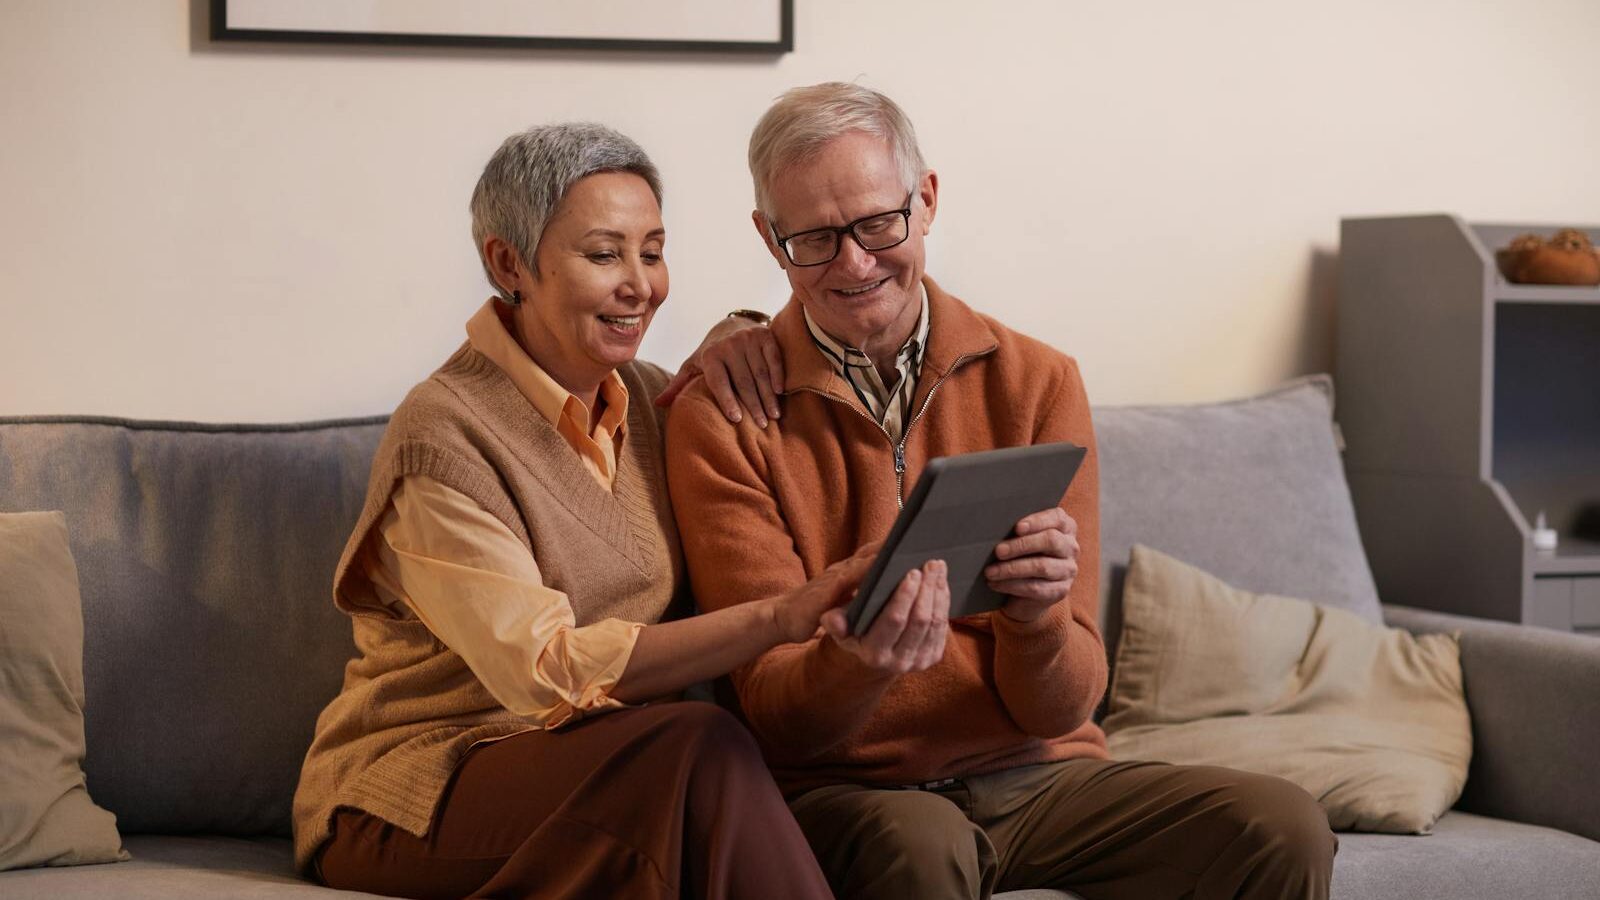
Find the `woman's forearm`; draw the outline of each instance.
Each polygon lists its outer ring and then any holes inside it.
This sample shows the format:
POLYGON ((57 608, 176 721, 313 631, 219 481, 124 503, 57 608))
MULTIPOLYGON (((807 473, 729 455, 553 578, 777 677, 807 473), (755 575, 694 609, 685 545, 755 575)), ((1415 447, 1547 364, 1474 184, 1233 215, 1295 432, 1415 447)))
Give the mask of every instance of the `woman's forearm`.
POLYGON ((785 640, 771 601, 759 601, 738 605, 684 619, 648 625, 640 631, 626 667, 609 695, 627 704, 644 702, 726 674, 785 640))

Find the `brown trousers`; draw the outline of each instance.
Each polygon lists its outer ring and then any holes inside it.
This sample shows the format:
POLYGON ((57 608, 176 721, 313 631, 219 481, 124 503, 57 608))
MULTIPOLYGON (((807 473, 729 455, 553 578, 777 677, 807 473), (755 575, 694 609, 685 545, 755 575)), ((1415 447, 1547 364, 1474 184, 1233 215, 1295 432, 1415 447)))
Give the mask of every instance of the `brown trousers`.
POLYGON ((1321 807, 1304 791, 1288 781, 1221 768, 1077 759, 966 778, 941 788, 885 790, 856 785, 835 785, 806 792, 790 804, 840 900, 895 898, 986 900, 992 892, 1051 887, 1068 889, 1086 898, 1327 898, 1336 843, 1321 807))
POLYGON ((729 714, 709 703, 684 702, 611 712, 555 732, 529 732, 473 748, 457 767, 426 837, 418 838, 360 810, 342 809, 335 816, 333 836, 318 855, 318 872, 328 886, 406 897, 585 898, 831 898, 829 888, 748 732, 729 714))

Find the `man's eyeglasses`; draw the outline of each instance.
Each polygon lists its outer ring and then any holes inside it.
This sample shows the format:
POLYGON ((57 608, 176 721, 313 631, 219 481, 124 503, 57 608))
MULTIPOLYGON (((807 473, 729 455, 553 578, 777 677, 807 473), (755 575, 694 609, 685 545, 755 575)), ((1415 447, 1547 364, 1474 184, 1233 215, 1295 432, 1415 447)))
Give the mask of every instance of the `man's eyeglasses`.
POLYGON ((839 252, 841 237, 847 234, 864 250, 871 252, 889 249, 905 241, 908 237, 913 192, 907 194, 904 208, 862 217, 843 226, 812 229, 781 237, 769 220, 769 225, 774 240, 783 250, 792 265, 802 267, 822 265, 833 260, 839 252))

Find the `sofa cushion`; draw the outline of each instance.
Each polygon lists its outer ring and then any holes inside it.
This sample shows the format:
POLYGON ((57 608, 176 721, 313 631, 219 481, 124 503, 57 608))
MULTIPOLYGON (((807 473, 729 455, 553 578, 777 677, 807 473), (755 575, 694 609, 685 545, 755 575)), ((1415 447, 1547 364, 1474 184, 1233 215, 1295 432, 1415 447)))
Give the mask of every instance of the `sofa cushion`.
MULTIPOLYGON (((1436 823, 1433 834, 1425 837, 1372 834, 1340 834, 1332 885, 1332 900, 1456 900, 1460 898, 1542 897, 1567 898, 1590 897, 1600 880, 1600 844, 1556 830, 1450 811, 1436 823)), ((17 900, 87 900, 114 897, 130 900, 180 900, 223 897, 296 898, 370 898, 376 895, 329 890, 301 880, 294 874, 289 841, 271 838, 129 836, 126 843, 135 860, 112 866, 17 870, 0 874, 0 896, 17 900)), ((1053 891, 1022 891, 996 894, 996 900, 1071 900, 1072 894, 1053 891)))
POLYGON ((1246 591, 1308 598, 1350 611, 1374 623, 1383 621, 1377 593, 1361 542, 1332 424, 1332 383, 1326 376, 1312 376, 1252 398, 1214 404, 1097 408, 1094 412, 1101 470, 1101 560, 1108 642, 1116 636, 1121 581, 1132 545, 1142 543, 1179 557, 1246 591))
POLYGON ((87 792, 81 764, 85 752, 82 659, 83 626, 77 576, 69 546, 65 517, 59 512, 0 513, 0 869, 39 865, 60 866, 110 862, 126 858, 112 815, 94 803, 87 792))
POLYGON ((205 426, 89 419, 0 419, 0 511, 47 508, 64 510, 80 575, 83 606, 88 787, 98 802, 116 814, 123 832, 208 832, 228 834, 288 833, 290 799, 319 711, 338 690, 343 663, 354 654, 351 628, 330 602, 332 571, 364 497, 370 460, 383 427, 381 419, 294 426, 205 426))
POLYGON ((1105 725, 1112 757, 1231 767, 1286 778, 1319 799, 1333 828, 1421 834, 1460 796, 1473 746, 1457 643, 1448 633, 1415 637, 1405 631, 1371 624, 1350 613, 1296 599, 1241 592, 1199 570, 1143 546, 1135 546, 1124 596, 1124 622, 1105 725))
POLYGON ((372 894, 332 890, 302 879, 294 871, 290 841, 280 838, 241 838, 214 836, 165 836, 143 835, 126 839, 134 861, 113 866, 88 866, 65 870, 21 870, 0 874, 0 895, 11 900, 104 900, 212 900, 247 897, 265 900, 305 900, 379 897, 372 894))
MULTIPOLYGON (((132 836, 127 841, 135 861, 114 867, 99 866, 63 871, 19 871, 0 874, 0 895, 10 900, 191 900, 246 897, 268 900, 299 900, 379 898, 383 895, 329 889, 302 879, 294 872, 290 841, 276 838, 247 839, 210 836, 132 836)), ((1081 900, 1074 893, 1052 890, 1028 890, 995 893, 994 900, 1081 900)))
POLYGON ((1437 822, 1431 835, 1421 837, 1374 834, 1340 834, 1332 884, 1332 900, 1403 898, 1410 900, 1453 900, 1475 898, 1593 898, 1600 883, 1600 844, 1562 831, 1450 811, 1437 822))

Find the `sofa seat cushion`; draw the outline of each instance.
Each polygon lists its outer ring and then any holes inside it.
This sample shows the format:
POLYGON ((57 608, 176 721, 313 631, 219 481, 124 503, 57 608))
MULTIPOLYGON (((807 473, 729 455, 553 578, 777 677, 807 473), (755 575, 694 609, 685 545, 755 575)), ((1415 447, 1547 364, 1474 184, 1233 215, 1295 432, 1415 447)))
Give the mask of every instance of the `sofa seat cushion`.
MULTIPOLYGON (((1340 833, 1332 887, 1332 900, 1374 900, 1397 897, 1419 900, 1518 897, 1580 898, 1593 896, 1593 886, 1600 883, 1600 843, 1556 830, 1451 811, 1440 818, 1429 836, 1340 833)), ((132 862, 61 869, 26 869, 0 873, 0 895, 10 900, 127 898, 131 900, 179 900, 224 897, 277 898, 372 898, 378 895, 331 890, 311 884, 294 875, 290 841, 278 838, 176 837, 138 835, 124 838, 132 862)), ((1073 900, 1073 894, 1055 891, 1020 891, 996 894, 997 900, 1073 900)))
MULTIPOLYGON (((1452 811, 1440 818, 1429 836, 1341 833, 1333 880, 1333 900, 1376 900, 1394 897, 1422 900, 1515 897, 1579 898, 1592 896, 1593 885, 1600 884, 1600 843, 1559 831, 1452 811)), ((378 895, 330 890, 307 883, 294 874, 289 840, 274 838, 127 836, 124 843, 134 857, 132 862, 61 869, 29 869, 0 873, 0 896, 15 900, 119 897, 138 900, 232 897, 270 898, 373 897, 378 895)), ((998 900, 1072 900, 1072 894, 1054 891, 1021 891, 995 895, 998 900)))
POLYGON ((215 900, 219 898, 372 898, 378 895, 332 890, 307 882, 294 873, 290 840, 279 838, 240 838, 209 836, 166 836, 142 835, 125 837, 124 845, 134 858, 130 862, 59 869, 26 869, 0 873, 0 895, 10 900, 70 900, 113 897, 128 900, 215 900))
POLYGON ((1408 900, 1458 900, 1462 898, 1593 898, 1600 881, 1600 843, 1562 831, 1451 811, 1438 820, 1428 836, 1340 833, 1332 886, 1332 900, 1359 900, 1402 897, 1408 900))
MULTIPOLYGON (((382 898, 374 894, 334 890, 307 882, 294 873, 291 841, 280 838, 240 838, 209 836, 167 836, 141 835, 125 837, 125 847, 133 854, 133 861, 114 865, 93 865, 64 869, 24 869, 0 873, 0 897, 12 900, 97 900, 114 897, 123 900, 213 900, 217 898, 305 898, 382 898)), ((1080 900, 1073 893, 1041 890, 998 893, 995 900, 1080 900)))

